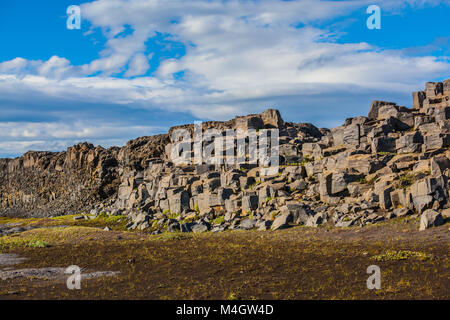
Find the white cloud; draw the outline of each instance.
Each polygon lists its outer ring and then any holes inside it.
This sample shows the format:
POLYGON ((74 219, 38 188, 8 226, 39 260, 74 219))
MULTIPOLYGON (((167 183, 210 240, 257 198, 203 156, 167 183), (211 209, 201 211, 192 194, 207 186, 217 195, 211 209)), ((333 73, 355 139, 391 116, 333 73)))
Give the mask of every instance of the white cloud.
POLYGON ((54 78, 60 78, 67 74, 69 74, 72 68, 70 61, 64 58, 61 58, 57 56, 52 56, 49 60, 44 62, 38 69, 38 74, 45 77, 54 78))
POLYGON ((87 141, 100 144, 104 146, 123 145, 127 139, 126 137, 135 137, 156 134, 161 128, 152 126, 130 125, 115 123, 88 123, 80 121, 72 122, 67 121, 63 122, 0 122, 0 150, 2 154, 14 154, 23 153, 29 150, 59 151, 79 142, 87 141))
MULTIPOLYGON (((424 81, 450 75, 449 57, 417 57, 405 55, 402 51, 383 50, 366 43, 337 43, 336 36, 337 30, 329 30, 325 27, 317 27, 335 18, 345 16, 375 2, 370 0, 342 1, 323 1, 311 0, 289 1, 268 0, 254 1, 234 0, 230 1, 132 0, 100 0, 81 5, 83 18, 91 21, 92 29, 101 28, 107 40, 99 58, 80 66, 73 66, 66 58, 54 56, 47 61, 16 59, 0 63, 0 94, 12 96, 27 93, 50 99, 58 99, 90 103, 109 103, 190 112, 201 119, 225 119, 292 98, 289 103, 293 105, 303 97, 330 96, 331 100, 343 92, 348 95, 371 92, 391 92, 404 94, 422 87, 424 81), (146 43, 157 32, 170 35, 170 40, 183 43, 186 47, 186 55, 179 59, 167 59, 162 61, 157 71, 151 76, 146 76, 153 55, 147 52, 146 43), (182 80, 174 79, 173 74, 181 71, 185 72, 182 80), (301 23, 306 26, 300 28, 294 27, 301 23), (125 78, 115 77, 122 72, 125 78)), ((46 141, 75 138, 111 139, 112 128, 81 125, 45 124, 40 129, 30 124, 16 124, 8 129, 0 121, 0 130, 8 130, 17 136, 8 139, 42 139, 46 141)), ((439 1, 385 0, 376 2, 385 10, 394 12, 408 6, 436 6, 439 1)), ((136 136, 142 133, 136 128, 136 136)), ((334 124, 338 119, 330 119, 334 124)))
POLYGON ((99 138, 121 138, 124 134, 141 135, 147 135, 156 131, 161 128, 150 126, 137 125, 133 126, 123 125, 115 123, 111 124, 101 123, 88 123, 80 121, 74 122, 0 122, 0 140, 5 141, 19 139, 28 139, 32 140, 39 139, 65 139, 74 138, 78 139, 99 138))
POLYGON ((19 57, 12 60, 1 63, 0 64, 0 72, 3 73, 10 73, 17 74, 24 70, 26 68, 27 64, 27 60, 19 57))
POLYGON ((128 69, 124 76, 127 77, 131 77, 144 75, 148 70, 150 67, 147 57, 143 54, 138 54, 130 61, 128 69))

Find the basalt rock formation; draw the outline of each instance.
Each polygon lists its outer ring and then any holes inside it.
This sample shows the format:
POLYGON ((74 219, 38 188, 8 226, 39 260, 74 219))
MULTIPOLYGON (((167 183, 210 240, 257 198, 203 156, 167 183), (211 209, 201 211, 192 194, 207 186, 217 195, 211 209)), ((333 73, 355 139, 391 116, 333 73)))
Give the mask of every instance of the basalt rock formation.
MULTIPOLYGON (((168 134, 140 138, 128 142, 126 146, 106 149, 83 143, 58 153, 42 152, 29 152, 17 159, 0 159, 0 213, 13 215, 44 216, 85 212, 94 215, 102 212, 113 215, 121 214, 129 216, 129 229, 149 230, 156 233, 166 231, 199 232, 209 230, 219 231, 227 229, 279 229, 294 224, 313 226, 328 223, 342 227, 368 224, 410 214, 422 214, 421 228, 440 224, 449 213, 450 141, 450 79, 443 82, 428 82, 424 91, 413 92, 413 108, 409 109, 391 102, 373 101, 368 115, 347 119, 343 125, 330 129, 318 128, 311 124, 285 122, 277 110, 270 109, 258 114, 240 117, 224 122, 213 121, 202 123, 202 130, 216 129, 218 139, 230 130, 255 130, 259 137, 268 129, 279 129, 279 155, 280 165, 276 173, 263 174, 267 168, 261 164, 240 164, 236 162, 217 164, 175 164, 170 156, 179 141, 174 140, 174 132, 184 128, 193 136, 194 124, 170 128, 168 134)), ((236 155, 237 143, 235 137, 231 145, 223 144, 222 152, 231 147, 236 155)), ((195 148, 194 140, 187 140, 188 144, 195 148)), ((193 153, 187 153, 190 160, 193 153)))

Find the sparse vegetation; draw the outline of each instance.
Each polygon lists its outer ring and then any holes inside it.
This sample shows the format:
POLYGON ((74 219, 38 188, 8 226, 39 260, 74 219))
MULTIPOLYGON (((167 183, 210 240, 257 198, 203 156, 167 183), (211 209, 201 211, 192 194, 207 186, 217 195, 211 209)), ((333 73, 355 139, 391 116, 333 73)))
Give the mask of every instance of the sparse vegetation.
POLYGON ((414 182, 414 175, 410 174, 406 174, 399 176, 399 178, 400 188, 405 189, 411 186, 414 182))
MULTIPOLYGON (((20 268, 71 265, 75 260, 78 265, 89 266, 94 260, 99 269, 121 271, 120 275, 114 278, 90 280, 83 283, 83 290, 68 290, 51 282, 15 281, 1 282, 0 297, 10 291, 19 291, 18 298, 99 299, 334 299, 393 299, 443 298, 447 296, 446 286, 441 286, 448 277, 448 262, 447 235, 436 227, 435 234, 417 232, 417 221, 412 219, 394 220, 366 228, 363 240, 360 233, 361 229, 307 228, 298 227, 276 232, 231 232, 198 234, 177 232, 152 235, 141 232, 105 232, 98 228, 82 226, 36 229, 11 236, 1 238, 2 252, 15 253, 28 259, 21 263, 20 268), (368 292, 364 285, 367 278, 365 268, 375 262, 387 262, 381 266, 383 274, 382 289, 368 292), (51 242, 51 249, 42 248, 51 242), (285 277, 293 273, 299 276, 285 277)), ((38 223, 54 223, 55 219, 45 219, 38 223)), ((84 223, 94 223, 95 219, 80 221, 84 223)))
POLYGON ((397 250, 399 251, 391 250, 385 251, 387 252, 372 257, 373 260, 380 261, 394 261, 412 259, 417 259, 423 261, 428 260, 432 260, 433 256, 422 252, 418 252, 405 250, 397 250))
POLYGON ((396 153, 394 152, 389 152, 381 151, 383 152, 378 152, 377 154, 382 156, 387 155, 396 155, 396 153))
POLYGON ((228 296, 228 300, 239 300, 239 298, 237 294, 233 292, 231 292, 228 296))
POLYGON ((260 180, 256 180, 255 183, 249 185, 248 188, 251 189, 252 189, 261 183, 261 181, 260 180))
POLYGON ((9 236, 10 237, 4 237, 0 238, 0 250, 11 249, 23 247, 36 248, 43 248, 48 247, 51 245, 49 243, 43 240, 39 239, 25 239, 13 237, 9 236))
POLYGON ((314 159, 307 155, 307 156, 304 157, 300 164, 301 165, 303 166, 310 162, 313 162, 314 160, 314 159))
POLYGON ((300 166, 303 164, 300 162, 288 162, 290 163, 286 163, 285 167, 286 165, 286 167, 291 166, 300 166))
POLYGON ((156 238, 153 240, 171 241, 175 241, 189 239, 193 237, 194 237, 194 235, 189 233, 173 232, 171 233, 163 233, 159 235, 153 236, 156 238))
POLYGON ((217 225, 221 224, 225 222, 225 218, 224 216, 220 216, 218 217, 213 220, 213 224, 217 225))
POLYGON ((356 181, 361 184, 368 184, 368 182, 365 177, 361 178, 356 181))
POLYGON ((168 219, 178 219, 176 218, 180 217, 181 214, 179 213, 169 213, 167 216, 168 219))
POLYGON ((377 178, 378 177, 374 176, 369 179, 366 178, 368 177, 364 177, 357 180, 358 183, 363 184, 373 185, 376 182, 377 178))

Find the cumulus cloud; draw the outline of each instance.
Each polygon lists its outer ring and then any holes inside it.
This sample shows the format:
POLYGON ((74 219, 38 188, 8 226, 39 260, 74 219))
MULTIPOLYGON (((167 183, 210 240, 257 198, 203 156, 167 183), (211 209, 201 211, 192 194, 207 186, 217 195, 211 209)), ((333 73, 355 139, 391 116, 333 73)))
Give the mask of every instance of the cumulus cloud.
POLYGON ((143 54, 138 54, 130 61, 128 69, 126 73, 125 72, 125 77, 129 77, 140 76, 146 74, 146 73, 150 67, 147 57, 143 54))
POLYGON ((10 73, 14 74, 18 74, 22 72, 26 68, 28 63, 25 59, 19 57, 12 60, 1 63, 0 64, 0 72, 3 73, 10 74, 10 73))
POLYGON ((0 149, 4 155, 23 153, 29 150, 59 151, 71 145, 84 141, 100 144, 104 146, 123 145, 127 140, 127 138, 155 134, 160 128, 153 126, 149 126, 137 125, 131 126, 119 123, 90 123, 81 121, 67 122, 0 122, 0 149))
MULTIPOLYGON (((449 75, 450 68, 449 57, 419 56, 408 55, 406 51, 383 50, 368 43, 339 43, 336 30, 330 30, 326 25, 335 18, 344 17, 371 4, 378 3, 385 9, 394 13, 406 6, 421 7, 449 3, 449 1, 399 0, 368 1, 364 0, 346 1, 324 1, 310 0, 288 1, 268 0, 252 1, 234 0, 230 1, 100 0, 82 4, 83 19, 90 21, 92 31, 100 27, 107 40, 97 59, 77 67, 64 57, 53 56, 47 61, 16 59, 0 63, 0 95, 9 96, 25 94, 84 103, 106 103, 153 109, 189 112, 200 119, 224 119, 240 114, 259 111, 266 106, 301 108, 305 118, 337 117, 327 120, 334 124, 344 116, 329 111, 330 105, 345 94, 359 97, 377 93, 389 93, 393 96, 408 94, 411 90, 420 88, 424 81, 449 75), (147 42, 158 34, 168 40, 183 44, 186 52, 183 57, 162 59, 156 72, 149 75, 151 54, 147 51, 147 42)), ((46 123, 40 130, 31 124, 9 123, 6 129, 0 121, 0 130, 18 134, 14 141, 30 139, 46 141, 68 141, 72 138, 90 138, 105 141, 112 138, 112 128, 73 125, 65 128, 60 122, 57 129, 46 123)), ((0 151, 9 148, 0 146, 0 151)), ((136 135, 142 133, 136 128, 136 135)))

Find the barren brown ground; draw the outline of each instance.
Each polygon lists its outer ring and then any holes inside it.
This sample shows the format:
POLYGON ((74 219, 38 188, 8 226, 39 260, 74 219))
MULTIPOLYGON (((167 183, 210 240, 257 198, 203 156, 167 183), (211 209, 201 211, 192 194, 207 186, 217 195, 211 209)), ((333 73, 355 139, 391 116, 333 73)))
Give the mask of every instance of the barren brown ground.
POLYGON ((14 253, 29 259, 13 267, 17 269, 28 268, 80 266, 88 271, 121 271, 120 276, 83 280, 81 290, 68 290, 64 282, 24 279, 0 281, 0 299, 446 299, 450 299, 449 224, 419 232, 417 218, 397 219, 371 226, 344 229, 323 227, 317 228, 296 227, 275 232, 243 231, 197 234, 166 234, 155 236, 143 233, 121 231, 124 222, 110 221, 74 221, 69 218, 64 219, 8 220, 0 218, 0 223, 17 222, 42 226, 59 224, 72 225, 68 228, 31 230, 17 235, 0 238, 0 253, 14 253), (367 290, 367 266, 374 264, 381 268, 381 290, 367 290), (375 261, 373 257, 391 251, 405 250, 420 253, 420 257, 412 257, 402 260, 375 261), (23 246, 28 241, 37 239, 47 242, 50 246, 42 248, 23 246), (115 231, 108 232, 99 229, 109 224, 115 231))

